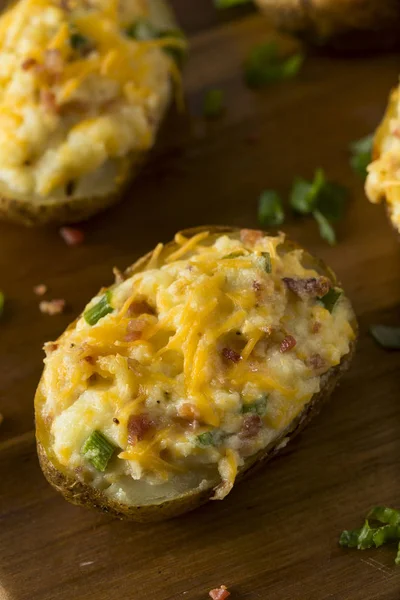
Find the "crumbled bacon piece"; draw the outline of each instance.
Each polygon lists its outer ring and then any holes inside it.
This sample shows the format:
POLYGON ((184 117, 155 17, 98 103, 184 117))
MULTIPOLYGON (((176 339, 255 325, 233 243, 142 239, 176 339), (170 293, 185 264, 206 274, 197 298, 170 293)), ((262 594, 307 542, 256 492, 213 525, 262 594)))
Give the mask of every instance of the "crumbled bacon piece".
POLYGON ((89 364, 92 365, 94 365, 95 361, 95 358, 92 356, 88 355, 84 357, 83 356, 83 360, 89 364))
POLYGON ((317 278, 309 278, 303 279, 284 277, 283 281, 288 288, 297 295, 302 298, 307 297, 322 297, 327 294, 331 286, 331 281, 327 278, 322 276, 317 278))
POLYGON ((129 314, 132 315, 149 314, 153 315, 154 314, 154 310, 149 304, 146 300, 134 300, 130 305, 128 311, 129 314))
POLYGON ((292 349, 296 345, 296 341, 294 337, 290 335, 289 335, 285 337, 281 343, 280 348, 280 353, 284 353, 292 349))
POLYGON ((322 325, 321 322, 316 321, 316 322, 313 323, 311 330, 313 334, 315 334, 319 332, 321 328, 322 325))
POLYGON ((193 404, 186 402, 185 401, 178 409, 178 416, 189 421, 192 421, 199 417, 199 416, 198 412, 193 404))
POLYGON ((24 60, 21 65, 21 68, 26 71, 30 69, 36 65, 37 63, 37 61, 33 58, 28 58, 24 60))
POLYGON ((34 286, 33 290, 35 294, 39 296, 43 296, 47 291, 47 286, 44 284, 39 284, 35 286, 34 286))
POLYGON ((54 342, 46 342, 44 345, 44 350, 46 354, 46 356, 51 353, 58 349, 58 344, 54 342))
POLYGON ((262 420, 260 416, 256 414, 249 414, 244 417, 242 426, 238 436, 241 438, 252 438, 256 436, 262 428, 263 424, 262 420))
POLYGON ((147 324, 145 319, 140 317, 135 319, 130 319, 127 326, 127 333, 125 336, 125 341, 132 342, 137 340, 141 338, 142 333, 145 328, 147 324))
POLYGON ((61 227, 59 231, 61 236, 68 246, 75 246, 81 244, 84 240, 84 232, 79 229, 71 227, 61 227))
POLYGON ((230 595, 230 593, 225 585, 221 585, 220 587, 212 590, 210 590, 209 595, 210 596, 212 600, 226 600, 230 595))
POLYGON ((47 111, 55 113, 59 112, 58 111, 58 106, 56 100, 55 94, 51 91, 46 89, 41 89, 40 92, 40 101, 41 103, 47 111))
POLYGON ((264 236, 263 232, 259 230, 246 229, 242 229, 240 232, 240 238, 243 244, 253 247, 256 243, 258 241, 264 236))
POLYGON ((307 358, 305 362, 308 367, 314 369, 314 370, 318 370, 325 367, 326 363, 324 359, 318 354, 315 354, 307 358))
POLYGON ((148 415, 144 414, 137 415, 130 415, 127 426, 128 434, 128 440, 129 444, 133 445, 144 438, 144 435, 154 426, 154 422, 150 419, 148 415))
POLYGON ((235 363, 238 363, 241 359, 241 355, 232 349, 230 348, 223 348, 222 350, 222 354, 225 359, 231 361, 235 363))
POLYGON ((262 284, 261 283, 257 281, 253 281, 252 285, 252 289, 256 292, 260 292, 263 288, 262 284))
POLYGON ((61 313, 64 311, 66 303, 64 299, 56 299, 49 301, 40 301, 39 308, 42 313, 47 314, 53 316, 61 313))

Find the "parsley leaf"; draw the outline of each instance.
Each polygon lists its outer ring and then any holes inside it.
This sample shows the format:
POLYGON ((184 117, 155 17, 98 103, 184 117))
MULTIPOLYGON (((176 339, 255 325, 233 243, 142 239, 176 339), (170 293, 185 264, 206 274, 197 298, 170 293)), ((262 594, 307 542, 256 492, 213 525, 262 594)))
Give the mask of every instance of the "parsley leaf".
POLYGON ((280 226, 284 221, 285 217, 282 200, 278 193, 273 190, 264 190, 260 196, 258 206, 258 220, 261 225, 273 227, 280 226))
POLYGON ((245 80, 248 86, 256 88, 261 87, 279 81, 293 77, 298 73, 304 61, 304 55, 298 53, 288 57, 284 57, 280 56, 278 47, 275 42, 267 42, 255 46, 250 52, 245 62, 244 68, 245 72, 245 80))
POLYGON ((354 171, 356 172, 365 179, 367 175, 367 168, 372 160, 372 153, 374 137, 374 134, 371 134, 355 142, 350 145, 351 156, 350 163, 354 171))

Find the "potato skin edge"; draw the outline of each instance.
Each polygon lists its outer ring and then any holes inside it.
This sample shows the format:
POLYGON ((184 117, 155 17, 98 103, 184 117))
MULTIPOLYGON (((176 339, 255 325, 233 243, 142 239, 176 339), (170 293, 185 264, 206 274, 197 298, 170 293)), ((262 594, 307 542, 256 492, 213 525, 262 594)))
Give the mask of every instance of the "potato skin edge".
MULTIPOLYGON (((89 508, 93 508, 120 519, 141 522, 158 521, 178 516, 195 509, 209 501, 214 491, 214 484, 205 490, 188 492, 176 498, 155 505, 129 506, 111 500, 100 491, 68 475, 57 470, 49 458, 45 448, 37 435, 37 450, 41 468, 48 482, 71 503, 89 508)), ((289 442, 303 429, 320 410, 323 403, 327 401, 343 374, 349 366, 355 350, 356 340, 351 344, 349 353, 344 356, 339 365, 333 367, 326 373, 322 377, 320 392, 313 397, 300 414, 281 435, 268 446, 253 456, 248 458, 238 474, 235 485, 255 472, 276 455, 286 446, 280 446, 284 438, 289 438, 289 442)), ((184 235, 192 235, 208 229, 211 233, 232 233, 239 230, 237 228, 218 226, 205 226, 182 231, 184 235)), ((142 257, 126 270, 127 276, 142 268, 152 255, 151 251, 142 257)), ((313 257, 314 262, 319 269, 330 271, 323 262, 313 257)), ((289 246, 298 247, 295 243, 288 241, 289 246)), ((354 317, 354 327, 357 334, 357 324, 354 317)), ((174 242, 170 242, 167 246, 173 247, 174 242)))

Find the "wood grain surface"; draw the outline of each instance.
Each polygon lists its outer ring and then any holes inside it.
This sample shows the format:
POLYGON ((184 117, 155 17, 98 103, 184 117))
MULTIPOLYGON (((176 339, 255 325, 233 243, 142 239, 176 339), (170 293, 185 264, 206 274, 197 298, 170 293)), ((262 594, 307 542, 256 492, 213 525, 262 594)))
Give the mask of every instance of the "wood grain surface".
POLYGON ((0 412, 5 416, 0 431, 0 600, 207 600, 209 589, 224 584, 230 589, 232 600, 398 600, 400 596, 400 568, 394 565, 395 548, 386 547, 373 551, 345 551, 337 546, 341 529, 357 527, 372 504, 400 505, 399 459, 400 455, 400 353, 388 353, 377 347, 367 333, 370 323, 400 324, 400 246, 381 209, 368 204, 361 182, 349 167, 348 143, 372 131, 382 114, 390 87, 396 83, 399 67, 398 56, 350 59, 309 57, 299 78, 254 93, 242 83, 242 61, 251 45, 266 38, 265 21, 256 14, 238 10, 218 17, 207 0, 174 0, 180 21, 191 32, 191 56, 184 74, 190 116, 171 113, 150 160, 123 203, 83 225, 87 240, 81 247, 67 247, 56 230, 32 230, 0 224, 0 286, 8 298, 0 327, 0 412), (347 214, 338 230, 339 244, 333 249, 320 240, 314 222, 289 219, 285 228, 292 237, 326 260, 337 271, 353 302, 360 321, 360 341, 354 364, 330 402, 305 432, 263 471, 236 488, 223 502, 215 502, 182 518, 152 525, 128 524, 67 504, 46 482, 38 466, 33 428, 33 397, 42 367, 44 341, 55 339, 101 285, 111 281, 112 266, 124 268, 160 240, 169 240, 179 228, 209 223, 256 226, 257 195, 267 186, 286 194, 295 175, 310 177, 318 166, 352 191, 347 214), (200 113, 202 96, 209 87, 221 87, 226 93, 227 113, 217 122, 205 123, 200 113), (67 299, 68 309, 62 316, 41 315, 32 287, 41 282, 49 286, 49 297, 67 299))

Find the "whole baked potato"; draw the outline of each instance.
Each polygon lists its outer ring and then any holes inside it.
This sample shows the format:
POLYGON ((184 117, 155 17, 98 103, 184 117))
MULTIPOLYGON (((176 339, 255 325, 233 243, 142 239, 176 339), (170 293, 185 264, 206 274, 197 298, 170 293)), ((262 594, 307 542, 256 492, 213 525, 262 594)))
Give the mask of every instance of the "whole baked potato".
POLYGON ((338 51, 387 49, 400 46, 400 2, 396 0, 256 0, 256 2, 275 26, 284 31, 298 36, 307 41, 320 46, 328 46, 338 51))
POLYGON ((160 244, 90 301, 82 315, 54 342, 46 344, 45 368, 35 398, 37 445, 41 467, 48 481, 71 502, 105 511, 118 517, 141 521, 162 519, 186 512, 211 499, 223 499, 244 475, 276 454, 312 417, 329 396, 350 361, 355 343, 357 325, 352 307, 330 269, 280 234, 273 237, 256 230, 210 227, 181 232, 167 245, 160 244))
POLYGON ((30 225, 54 222, 71 222, 85 219, 115 202, 137 171, 144 157, 151 147, 172 95, 172 77, 179 77, 174 54, 183 50, 185 42, 177 30, 172 15, 163 0, 98 0, 94 3, 77 0, 20 0, 0 17, 0 217, 30 225))

